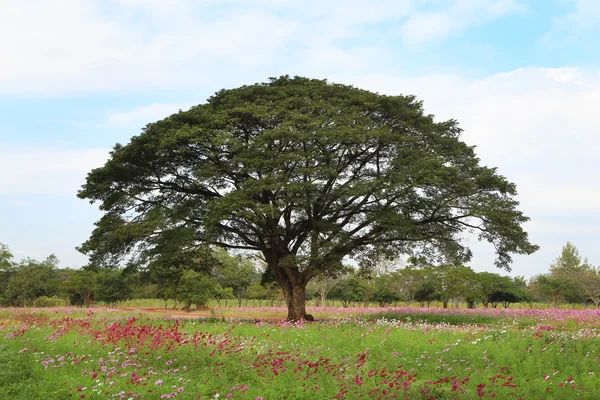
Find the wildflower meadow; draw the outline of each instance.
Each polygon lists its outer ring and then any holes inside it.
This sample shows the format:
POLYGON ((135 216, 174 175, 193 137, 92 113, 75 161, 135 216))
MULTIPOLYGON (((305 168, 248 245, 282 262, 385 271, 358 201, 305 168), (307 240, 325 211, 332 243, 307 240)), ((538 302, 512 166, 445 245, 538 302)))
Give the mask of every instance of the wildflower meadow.
POLYGON ((453 309, 382 308, 326 310, 335 317, 319 318, 316 310, 309 309, 318 317, 316 322, 258 321, 249 314, 260 310, 238 309, 239 318, 174 319, 170 317, 99 308, 77 308, 21 309, 11 308, 0 312, 0 399, 242 399, 473 399, 482 398, 515 399, 600 399, 600 349, 599 345, 600 310, 453 309))

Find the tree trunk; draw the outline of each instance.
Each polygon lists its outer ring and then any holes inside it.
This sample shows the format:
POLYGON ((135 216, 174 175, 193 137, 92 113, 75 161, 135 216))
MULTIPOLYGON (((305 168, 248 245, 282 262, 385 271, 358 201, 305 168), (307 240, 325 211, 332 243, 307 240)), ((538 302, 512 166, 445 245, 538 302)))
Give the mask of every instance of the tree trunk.
POLYGON ((306 304, 305 289, 312 276, 308 273, 299 271, 294 264, 294 255, 292 255, 284 249, 271 248, 263 252, 269 269, 272 270, 279 285, 282 291, 283 298, 288 309, 287 321, 297 321, 306 319, 306 304))
POLYGON ((292 285, 292 292, 288 299, 286 297, 286 301, 288 308, 288 313, 287 320, 292 321, 296 321, 305 319, 306 315, 305 302, 305 288, 306 284, 301 283, 292 285))
POLYGON ((305 302, 305 290, 307 282, 298 279, 294 284, 289 278, 283 268, 278 267, 274 267, 274 271, 278 282, 282 290, 283 296, 288 309, 287 321, 296 321, 305 319, 306 315, 305 302))

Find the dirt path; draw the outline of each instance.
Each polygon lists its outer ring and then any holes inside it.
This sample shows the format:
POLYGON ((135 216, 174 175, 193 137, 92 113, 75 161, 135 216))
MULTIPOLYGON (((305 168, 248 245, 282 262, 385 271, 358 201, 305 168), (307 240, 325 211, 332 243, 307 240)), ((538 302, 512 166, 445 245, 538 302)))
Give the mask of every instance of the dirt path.
MULTIPOLYGON (((188 312, 170 308, 156 308, 136 307, 132 308, 128 307, 123 307, 118 310, 136 313, 146 314, 154 316, 164 316, 181 319, 202 319, 215 316, 219 318, 222 317, 219 315, 213 315, 209 309, 201 310, 193 309, 188 312)), ((242 315, 225 315, 225 319, 236 319, 241 318, 250 320, 265 321, 280 321, 285 318, 285 315, 242 315)))

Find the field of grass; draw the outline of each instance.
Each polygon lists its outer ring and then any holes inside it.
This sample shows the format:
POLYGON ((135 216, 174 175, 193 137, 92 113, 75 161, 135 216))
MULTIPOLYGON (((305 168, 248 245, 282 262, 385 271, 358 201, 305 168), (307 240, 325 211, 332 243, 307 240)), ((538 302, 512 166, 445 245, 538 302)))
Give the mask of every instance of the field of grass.
MULTIPOLYGON (((156 399, 169 398, 192 399, 390 399, 465 399, 486 398, 509 399, 600 399, 600 313, 596 310, 513 310, 369 309, 321 309, 337 317, 314 323, 254 322, 250 316, 265 314, 263 309, 238 309, 239 315, 248 315, 251 320, 211 318, 204 320, 184 320, 104 309, 55 308, 51 309, 0 309, 0 399, 156 399)), ((221 309, 223 314, 233 315, 234 311, 221 309)))
MULTIPOLYGON (((130 299, 119 304, 119 308, 171 308, 181 306, 172 300, 165 301, 158 299, 130 299)), ((525 303, 511 303, 509 309, 526 309, 530 308, 537 309, 547 309, 554 308, 550 303, 535 303, 531 304, 525 303)), ((249 299, 242 300, 242 306, 248 308, 267 308, 271 307, 271 301, 267 300, 249 299)), ((211 300, 207 306, 211 308, 237 308, 238 304, 237 300, 223 300, 219 303, 215 300, 211 300)), ((561 304, 558 308, 565 309, 585 309, 586 307, 581 304, 561 304)), ((343 308, 342 302, 338 300, 327 299, 326 307, 343 308)), ((448 308, 467 308, 466 303, 460 302, 456 304, 449 303, 448 308)), ((441 308, 443 303, 438 301, 432 301, 428 308, 441 308)), ((309 307, 319 308, 315 300, 308 300, 306 304, 309 307)), ((363 306, 363 302, 355 302, 351 304, 350 308, 358 308, 363 306)), ((280 307, 285 304, 282 300, 272 302, 273 305, 280 307)), ((413 302, 408 306, 411 308, 421 308, 418 302, 413 302)), ((378 303, 369 303, 367 308, 379 308, 378 303)), ((398 302, 392 306, 403 306, 404 302, 398 302)), ((98 306, 107 306, 99 301, 98 306)), ((498 308, 504 308, 500 304, 498 308)))

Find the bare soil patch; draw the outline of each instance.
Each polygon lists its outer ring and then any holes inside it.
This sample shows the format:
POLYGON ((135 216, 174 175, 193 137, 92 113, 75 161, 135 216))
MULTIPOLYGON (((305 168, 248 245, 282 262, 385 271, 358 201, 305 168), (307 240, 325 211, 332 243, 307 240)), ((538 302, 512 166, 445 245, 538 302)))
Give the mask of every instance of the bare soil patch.
MULTIPOLYGON (((214 316, 208 308, 200 309, 192 309, 188 312, 183 310, 168 308, 156 308, 136 307, 132 308, 128 307, 119 308, 119 310, 156 316, 162 316, 183 319, 202 319, 214 316)), ((255 315, 257 314, 247 315, 242 314, 236 315, 229 314, 224 316, 227 319, 245 319, 261 321, 280 321, 285 318, 285 315, 255 315)), ((221 318, 220 314, 215 317, 221 318)))

